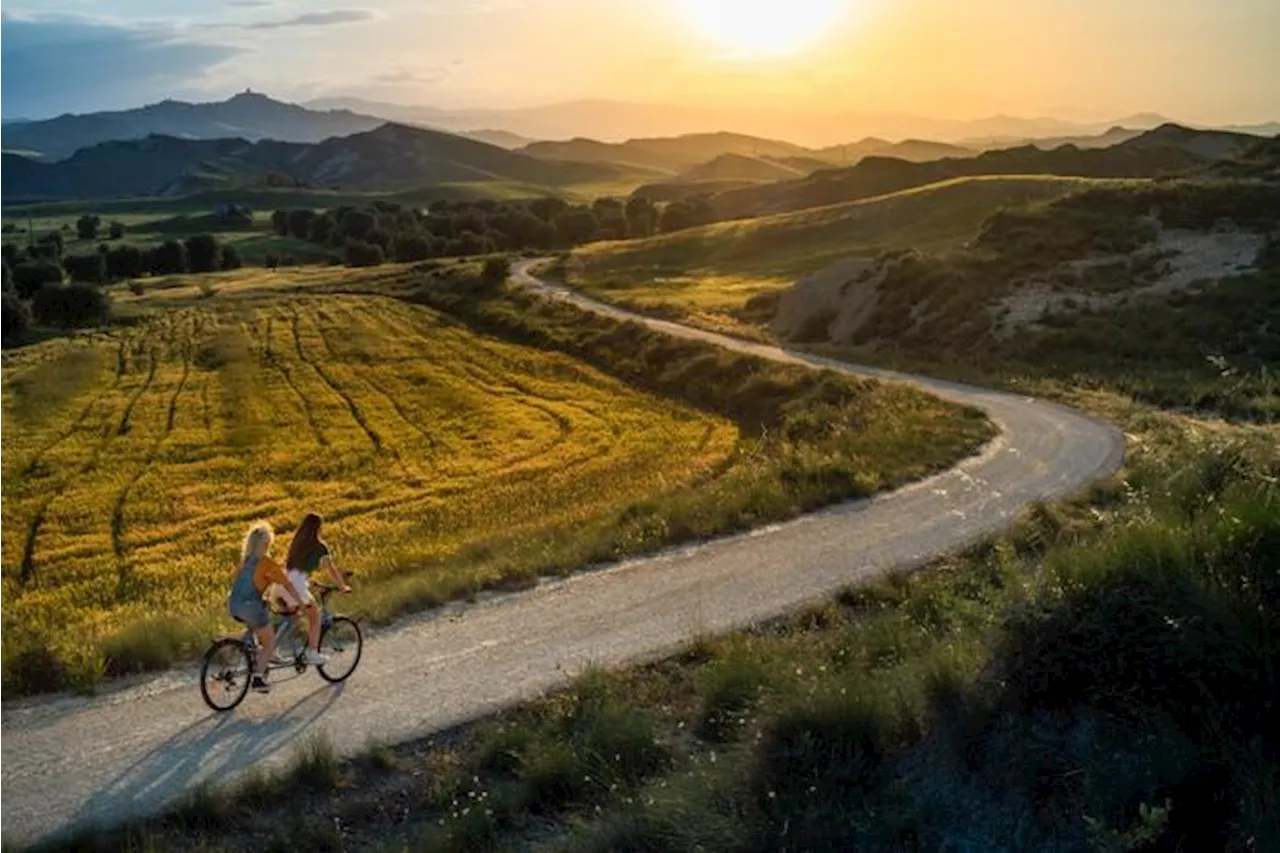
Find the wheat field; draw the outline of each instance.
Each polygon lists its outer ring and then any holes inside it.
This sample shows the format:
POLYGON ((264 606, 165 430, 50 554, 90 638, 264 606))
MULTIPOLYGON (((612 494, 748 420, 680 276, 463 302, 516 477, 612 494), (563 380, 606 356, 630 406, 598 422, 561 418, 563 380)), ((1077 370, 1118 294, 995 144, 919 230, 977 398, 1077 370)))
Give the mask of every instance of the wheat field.
POLYGON ((483 563, 447 559, 496 539, 525 538, 535 548, 539 531, 585 522, 707 477, 733 453, 739 431, 730 421, 640 392, 570 358, 479 336, 428 309, 377 296, 264 294, 257 298, 196 300, 110 332, 59 339, 4 355, 3 582, 5 653, 40 645, 65 663, 85 649, 90 670, 104 666, 100 651, 113 637, 166 619, 203 627, 218 624, 240 537, 249 522, 263 517, 288 530, 310 509, 326 516, 326 535, 365 588, 407 573, 439 572, 443 598, 492 585, 483 563))

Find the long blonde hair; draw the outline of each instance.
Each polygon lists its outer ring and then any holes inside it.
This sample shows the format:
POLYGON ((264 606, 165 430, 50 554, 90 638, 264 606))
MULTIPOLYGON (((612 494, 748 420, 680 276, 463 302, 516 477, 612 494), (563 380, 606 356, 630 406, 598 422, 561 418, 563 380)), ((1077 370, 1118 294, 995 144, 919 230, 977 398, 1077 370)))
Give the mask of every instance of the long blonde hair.
POLYGON ((252 557, 261 557, 266 555, 274 541, 275 534, 270 524, 264 520, 252 524, 243 541, 241 556, 242 565, 252 557))

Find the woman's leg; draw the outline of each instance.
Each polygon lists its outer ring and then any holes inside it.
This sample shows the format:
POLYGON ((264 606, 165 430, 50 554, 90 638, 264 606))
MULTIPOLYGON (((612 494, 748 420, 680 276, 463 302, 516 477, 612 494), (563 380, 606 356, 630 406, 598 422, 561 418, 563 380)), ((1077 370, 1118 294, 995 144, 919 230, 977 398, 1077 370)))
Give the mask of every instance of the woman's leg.
POLYGON ((321 624, 321 615, 318 606, 313 603, 306 606, 305 609, 308 625, 308 647, 313 651, 317 651, 318 647, 321 624))
POLYGON ((275 648, 275 633, 269 624, 253 630, 258 641, 259 649, 254 665, 255 675, 261 676, 265 675, 269 663, 274 656, 275 648))

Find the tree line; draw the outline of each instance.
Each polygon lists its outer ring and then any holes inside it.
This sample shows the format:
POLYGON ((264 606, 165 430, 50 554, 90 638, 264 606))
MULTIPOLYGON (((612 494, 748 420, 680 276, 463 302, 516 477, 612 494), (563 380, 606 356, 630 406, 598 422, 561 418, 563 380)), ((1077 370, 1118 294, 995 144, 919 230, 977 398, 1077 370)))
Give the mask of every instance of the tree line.
MULTIPOLYGON (((113 281, 137 278, 145 274, 158 275, 210 272, 241 267, 241 257, 234 246, 222 243, 210 234, 193 235, 182 241, 172 239, 153 247, 141 247, 130 244, 100 244, 96 251, 66 255, 61 231, 51 231, 23 248, 11 243, 3 245, 3 341, 9 343, 22 337, 33 319, 42 325, 69 328, 102 322, 108 314, 109 301, 97 286, 113 281)), ((82 237, 86 231, 78 224, 82 237)))
POLYGON ((487 199, 471 201, 437 201, 424 211, 381 200, 362 206, 345 206, 323 211, 301 208, 275 210, 270 219, 275 233, 339 250, 347 266, 375 266, 385 261, 410 262, 436 257, 477 255, 503 251, 546 250, 571 248, 591 241, 646 237, 710 222, 714 214, 705 199, 668 204, 660 208, 647 198, 601 198, 589 205, 572 205, 558 198, 548 197, 529 200, 503 202, 487 199))

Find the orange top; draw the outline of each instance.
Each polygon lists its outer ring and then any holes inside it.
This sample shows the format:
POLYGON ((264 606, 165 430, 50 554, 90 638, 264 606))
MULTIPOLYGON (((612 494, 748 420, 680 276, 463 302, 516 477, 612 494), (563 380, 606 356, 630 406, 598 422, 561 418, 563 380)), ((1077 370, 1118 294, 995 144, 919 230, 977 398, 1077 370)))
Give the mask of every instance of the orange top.
MULTIPOLYGON (((265 593, 270 584, 280 584, 290 588, 290 582, 282 565, 270 556, 263 556, 258 562, 254 570, 253 581, 254 588, 261 594, 265 593)), ((240 572, 242 567, 238 566, 232 569, 233 578, 240 572)))
POLYGON ((288 586, 289 581, 282 565, 269 556, 263 556, 259 561, 254 574, 254 586, 260 592, 265 592, 268 586, 273 583, 288 586))

